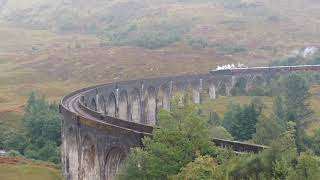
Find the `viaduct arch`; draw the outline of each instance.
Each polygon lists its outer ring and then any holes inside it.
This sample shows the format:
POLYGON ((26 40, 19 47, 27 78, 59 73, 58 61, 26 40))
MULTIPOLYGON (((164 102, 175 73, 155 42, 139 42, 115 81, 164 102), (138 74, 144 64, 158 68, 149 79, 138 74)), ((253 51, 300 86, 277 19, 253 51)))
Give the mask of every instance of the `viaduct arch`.
MULTIPOLYGON (((142 138, 145 136, 151 136, 153 129, 157 124, 156 114, 161 107, 170 111, 170 100, 176 93, 190 91, 195 103, 202 103, 203 94, 215 100, 220 95, 230 96, 232 88, 236 85, 238 79, 244 79, 246 82, 246 90, 250 89, 258 78, 267 78, 278 73, 288 73, 294 71, 320 71, 320 65, 314 65, 312 66, 291 66, 247 68, 212 71, 208 74, 191 75, 171 77, 148 79, 135 80, 101 85, 85 88, 71 93, 63 98, 59 107, 62 121, 62 156, 63 170, 65 178, 69 180, 77 179, 86 180, 112 180, 132 147, 142 147, 142 138), (218 92, 222 90, 225 92, 218 92)), ((219 146, 232 148, 237 152, 257 152, 267 147, 259 145, 255 145, 220 139, 212 139, 219 146)))

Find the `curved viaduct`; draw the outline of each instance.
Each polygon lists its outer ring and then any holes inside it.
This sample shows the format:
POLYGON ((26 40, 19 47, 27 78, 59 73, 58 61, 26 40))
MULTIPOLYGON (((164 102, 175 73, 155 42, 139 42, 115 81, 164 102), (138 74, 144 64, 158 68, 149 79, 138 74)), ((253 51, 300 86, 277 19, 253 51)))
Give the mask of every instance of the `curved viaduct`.
MULTIPOLYGON (((172 97, 179 92, 191 92, 194 103, 200 104, 204 95, 213 99, 218 97, 217 89, 223 86, 224 95, 230 96, 232 88, 236 83, 238 78, 245 78, 247 82, 246 89, 250 89, 250 85, 257 78, 267 78, 277 73, 286 73, 292 71, 320 71, 320 65, 310 66, 270 67, 248 68, 212 71, 208 74, 192 75, 161 78, 135 80, 101 85, 82 89, 74 92, 64 97, 59 107, 62 121, 62 159, 64 174, 66 179, 96 180, 103 179, 112 179, 128 154, 131 148, 136 147, 142 147, 142 137, 152 135, 153 127, 157 125, 157 113, 161 107, 170 111, 170 102, 172 97)), ((248 151, 253 152, 257 152, 266 147, 262 146, 246 144, 244 143, 219 139, 212 140, 218 145, 231 147, 238 152, 248 151)))

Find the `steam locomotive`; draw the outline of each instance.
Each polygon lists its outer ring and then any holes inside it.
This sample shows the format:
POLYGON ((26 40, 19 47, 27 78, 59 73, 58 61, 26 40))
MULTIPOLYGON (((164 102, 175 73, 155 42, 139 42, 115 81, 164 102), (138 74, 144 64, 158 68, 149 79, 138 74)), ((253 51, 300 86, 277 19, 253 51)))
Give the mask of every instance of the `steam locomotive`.
POLYGON ((296 66, 278 66, 260 67, 240 68, 236 68, 215 70, 211 70, 210 73, 212 75, 228 75, 247 74, 260 74, 264 73, 268 74, 289 72, 293 72, 300 71, 298 72, 309 71, 320 71, 320 65, 298 65, 296 66))

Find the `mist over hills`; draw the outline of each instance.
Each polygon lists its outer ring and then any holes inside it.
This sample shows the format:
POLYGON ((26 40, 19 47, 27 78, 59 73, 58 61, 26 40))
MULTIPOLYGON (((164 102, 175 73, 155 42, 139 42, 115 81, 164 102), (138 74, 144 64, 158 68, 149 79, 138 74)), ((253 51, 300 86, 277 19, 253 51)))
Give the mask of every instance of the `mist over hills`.
POLYGON ((36 72, 43 72, 59 79, 81 79, 101 77, 112 77, 112 79, 126 79, 125 75, 134 67, 142 70, 149 69, 142 74, 133 72, 138 75, 131 78, 144 76, 148 73, 155 75, 165 73, 194 73, 205 72, 218 65, 239 62, 253 66, 269 64, 271 60, 284 57, 296 50, 303 49, 307 47, 319 47, 320 17, 320 1, 312 0, 172 0, 60 0, 0 0, 1 7, 0 20, 4 26, 18 27, 19 31, 4 28, 2 32, 4 40, 0 44, 2 48, 17 46, 22 47, 27 57, 19 56, 23 65, 18 67, 27 67, 36 68, 36 72), (107 69, 103 64, 107 64, 111 67, 118 67, 122 70, 114 68, 107 69), (180 68, 182 60, 185 64, 185 68, 180 68), (49 68, 54 63, 57 68, 53 69, 49 68), (57 69, 64 73, 56 73, 57 69), (97 74, 95 77, 86 75, 97 74))
POLYGON ((231 56, 236 56, 241 59, 267 59, 271 57, 280 57, 286 55, 290 51, 308 46, 317 46, 319 42, 318 34, 320 29, 319 24, 319 18, 320 2, 313 0, 210 0, 113 0, 109 1, 103 0, 34 0, 30 1, 18 0, 0 1, 1 7, 0 20, 8 24, 30 29, 43 29, 61 33, 78 33, 91 34, 97 36, 102 46, 127 46, 140 47, 148 49, 156 49, 168 47, 173 48, 190 48, 199 50, 212 49, 219 54, 231 56))

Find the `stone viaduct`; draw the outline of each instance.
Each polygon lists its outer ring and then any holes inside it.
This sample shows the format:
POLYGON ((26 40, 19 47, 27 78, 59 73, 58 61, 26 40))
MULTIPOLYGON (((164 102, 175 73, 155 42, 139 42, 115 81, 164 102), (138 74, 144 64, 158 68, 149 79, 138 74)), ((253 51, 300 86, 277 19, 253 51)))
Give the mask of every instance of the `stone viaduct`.
MULTIPOLYGON (((176 93, 189 91, 192 95, 194 103, 200 104, 204 96, 211 98, 213 100, 220 95, 230 96, 232 88, 242 77, 246 82, 246 89, 250 89, 253 82, 259 79, 267 79, 278 73, 287 73, 293 71, 320 71, 320 66, 265 67, 232 69, 212 71, 208 74, 193 75, 148 79, 135 80, 101 85, 82 89, 74 92, 64 97, 59 107, 62 121, 62 159, 64 175, 66 179, 74 180, 78 179, 83 180, 97 180, 104 179, 109 180, 113 178, 121 165, 126 158, 131 148, 143 146, 141 141, 144 136, 150 136, 154 127, 157 125, 157 112, 162 108, 170 111, 170 103, 172 98, 176 93)), ((265 148, 264 146, 247 144, 239 142, 216 139, 212 139, 216 144, 220 146, 233 148, 236 152, 258 152, 265 148)))

